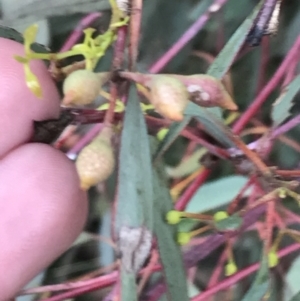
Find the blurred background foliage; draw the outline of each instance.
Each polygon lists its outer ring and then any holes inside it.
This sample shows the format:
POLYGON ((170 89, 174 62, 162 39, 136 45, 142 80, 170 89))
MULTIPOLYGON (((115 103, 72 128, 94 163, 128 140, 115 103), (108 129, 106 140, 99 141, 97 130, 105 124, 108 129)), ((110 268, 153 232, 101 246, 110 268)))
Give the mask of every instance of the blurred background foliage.
MULTIPOLYGON (((101 185, 90 190, 90 212, 86 230, 78 239, 72 248, 62 256, 31 285, 60 283, 68 279, 73 279, 114 263, 114 249, 105 241, 99 240, 98 234, 105 237, 110 237, 110 206, 115 186, 114 176, 105 186, 101 185)), ((41 25, 38 41, 49 46, 53 51, 58 51, 68 36, 87 12, 98 10, 104 14, 92 26, 103 33, 108 25, 110 14, 108 1, 101 0, 95 1, 88 0, 84 1, 41 1, 1 0, 1 23, 15 28, 21 31, 32 22, 39 21, 41 25)), ((300 32, 300 0, 283 0, 278 33, 260 46, 246 51, 230 70, 232 78, 234 99, 242 112, 252 102, 257 93, 273 74, 300 32), (261 71, 263 48, 266 48, 267 58, 265 69, 261 71)), ((143 72, 162 55, 172 45, 213 1, 207 0, 144 0, 138 69, 143 72)), ((206 25, 196 36, 167 66, 163 72, 186 74, 204 73, 208 67, 208 62, 197 56, 194 51, 204 52, 213 56, 217 55, 221 48, 258 2, 257 0, 229 0, 222 10, 213 16, 206 25)), ((210 211, 221 208, 232 199, 245 183, 245 178, 238 176, 230 176, 232 169, 231 165, 226 163, 218 166, 210 180, 194 197, 188 207, 188 211, 210 211), (196 202, 200 199, 209 201, 196 202)), ((294 255, 285 258, 279 267, 272 272, 272 279, 275 289, 269 300, 288 300, 299 288, 299 258, 291 265, 294 255), (283 278, 287 271, 287 278, 283 278)), ((247 231, 235 247, 235 259, 240 269, 260 260, 261 241, 255 232, 247 231)), ((300 167, 299 153, 278 141, 273 150, 269 165, 277 165, 283 169, 300 167)), ((221 247, 199 264, 194 286, 190 285, 191 294, 205 289, 208 280, 222 250, 221 247)), ((187 143, 184 138, 178 138, 166 154, 164 159, 169 168, 178 164, 184 153, 187 143)), ((274 92, 264 105, 257 118, 267 125, 270 125, 270 108, 276 97, 274 92)), ((240 300, 250 285, 253 275, 238 283, 235 290, 235 297, 227 300, 240 300)), ((101 300, 110 290, 101 290, 75 298, 75 300, 101 300)), ((107 71, 111 63, 111 52, 110 49, 97 68, 107 71)), ((298 126, 286 135, 299 142, 300 127, 298 126)), ((295 100, 294 112, 299 114, 298 95, 295 100)), ((218 294, 214 300, 224 300, 225 294, 218 294)), ((290 243, 290 239, 284 239, 283 245, 290 243)), ((30 297, 22 297, 17 300, 30 300, 30 297)), ((182 225, 189 228, 193 225, 182 225)))

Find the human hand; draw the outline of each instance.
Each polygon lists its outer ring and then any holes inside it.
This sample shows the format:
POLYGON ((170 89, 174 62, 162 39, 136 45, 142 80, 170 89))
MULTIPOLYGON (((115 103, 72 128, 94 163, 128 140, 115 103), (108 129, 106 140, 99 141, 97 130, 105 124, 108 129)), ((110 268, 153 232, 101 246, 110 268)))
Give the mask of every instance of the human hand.
POLYGON ((33 134, 33 120, 38 121, 59 117, 59 95, 54 84, 51 79, 43 62, 39 61, 31 61, 31 70, 37 75, 43 91, 43 99, 36 98, 26 85, 23 66, 14 59, 14 55, 24 55, 23 45, 7 39, 0 38, 0 272, 0 301, 5 301, 15 296, 21 288, 69 247, 81 231, 85 222, 87 213, 87 202, 85 193, 79 189, 79 180, 73 163, 62 153, 48 145, 36 143, 28 143, 33 134))

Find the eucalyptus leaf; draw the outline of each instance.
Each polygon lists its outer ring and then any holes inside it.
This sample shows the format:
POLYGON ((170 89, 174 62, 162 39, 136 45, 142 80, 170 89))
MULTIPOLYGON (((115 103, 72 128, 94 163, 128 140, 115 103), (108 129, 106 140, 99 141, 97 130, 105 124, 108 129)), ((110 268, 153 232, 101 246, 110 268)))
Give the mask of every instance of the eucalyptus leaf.
POLYGON ((152 243, 152 239, 153 219, 152 215, 153 209, 153 198, 152 173, 150 149, 146 126, 143 114, 141 110, 136 87, 132 84, 130 88, 121 138, 121 146, 119 160, 118 194, 117 198, 116 217, 116 234, 118 238, 118 248, 122 255, 121 260, 121 295, 122 300, 137 300, 136 274, 144 263, 149 254, 152 243))
POLYGON ((167 288, 167 300, 172 301, 187 301, 189 300, 186 282, 186 276, 180 249, 175 239, 177 231, 175 227, 168 224, 165 219, 167 212, 173 209, 173 203, 167 187, 166 179, 163 173, 162 166, 153 171, 154 199, 154 229, 157 239, 159 252, 164 272, 165 281, 167 288))
POLYGON ((292 297, 293 298, 288 301, 300 301, 300 290, 297 294, 292 297))
POLYGON ((236 215, 233 215, 219 221, 215 222, 215 226, 217 230, 221 231, 238 230, 241 226, 243 222, 243 220, 240 216, 236 215))
POLYGON ((174 178, 179 178, 187 176, 199 169, 201 166, 200 160, 207 152, 206 148, 201 147, 195 151, 185 160, 181 162, 175 167, 167 166, 166 171, 169 177, 174 178))
POLYGON ((291 301, 296 301, 300 300, 299 284, 300 262, 300 256, 298 256, 292 263, 285 277, 285 279, 286 287, 284 293, 284 301, 288 301, 292 299, 291 301), (295 300, 291 298, 296 298, 295 300))
POLYGON ((204 130, 210 135, 223 145, 224 147, 228 148, 235 147, 235 145, 232 141, 231 136, 233 135, 230 129, 224 124, 220 118, 214 114, 211 113, 208 109, 198 106, 191 102, 185 112, 186 115, 190 115, 192 117, 196 117, 197 120, 204 126, 204 130))
POLYGON ((208 69, 207 74, 208 74, 216 78, 220 79, 226 74, 233 62, 236 56, 240 50, 247 38, 247 36, 253 26, 254 22, 255 22, 257 17, 264 2, 265 1, 260 1, 258 5, 254 9, 252 13, 241 25, 235 32, 231 37, 228 42, 208 69))
POLYGON ((138 227, 145 226, 151 231, 153 226, 152 209, 152 203, 153 197, 151 157, 146 125, 143 114, 140 108, 138 96, 136 88, 133 83, 130 88, 128 103, 126 107, 125 116, 121 140, 121 146, 119 160, 119 182, 116 215, 117 229, 124 225, 131 227, 138 227))
MULTIPOLYGON (((243 187, 244 187, 248 180, 248 178, 244 176, 238 175, 232 175, 212 181, 203 185, 194 195, 191 199, 186 208, 186 211, 194 213, 208 211, 225 205, 232 201, 243 187)), ((251 194, 251 187, 245 191, 244 197, 251 194)))
POLYGON ((294 78, 294 79, 284 90, 274 104, 273 103, 272 114, 273 126, 278 126, 287 119, 290 115, 290 110, 293 104, 293 100, 297 93, 299 92, 300 88, 300 75, 299 75, 294 78))
POLYGON ((261 262, 260 268, 257 274, 255 279, 250 288, 242 299, 242 301, 261 301, 263 298, 268 292, 270 286, 269 283, 269 275, 268 260, 267 256, 264 256, 261 262))
POLYGON ((120 300, 124 300, 137 301, 138 299, 137 293, 136 276, 132 273, 128 273, 123 269, 121 269, 121 293, 122 299, 120 300))
POLYGON ((180 134, 183 129, 187 126, 191 119, 189 116, 185 116, 183 121, 181 122, 175 122, 171 125, 169 130, 167 134, 159 145, 154 155, 154 160, 156 160, 160 158, 170 146, 176 139, 180 134))

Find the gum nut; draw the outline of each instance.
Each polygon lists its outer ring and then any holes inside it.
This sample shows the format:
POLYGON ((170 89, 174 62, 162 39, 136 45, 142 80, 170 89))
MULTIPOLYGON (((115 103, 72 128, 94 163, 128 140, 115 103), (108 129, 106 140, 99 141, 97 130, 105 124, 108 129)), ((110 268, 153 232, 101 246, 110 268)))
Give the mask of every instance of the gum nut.
POLYGON ((101 182, 106 180, 112 173, 114 169, 115 164, 114 153, 112 148, 110 144, 103 139, 98 138, 94 141, 88 145, 80 152, 76 161, 76 166, 77 170, 80 180, 80 184, 82 189, 87 190, 91 187, 101 182))
POLYGON ((183 114, 185 109, 188 104, 188 93, 186 88, 183 83, 179 80, 175 78, 168 76, 161 75, 157 75, 152 78, 150 86, 150 101, 154 106, 158 113, 165 117, 174 121, 179 121, 183 119, 183 114))
MULTIPOLYGON (((199 95, 201 100, 200 105, 210 107, 218 106, 224 109, 230 110, 234 111, 238 109, 237 105, 234 102, 232 98, 226 90, 222 83, 217 79, 209 75, 203 74, 198 74, 194 75, 187 76, 177 75, 171 75, 176 78, 181 80, 187 88, 190 94, 199 91, 199 95)), ((197 100, 194 101, 197 103, 197 100)))
POLYGON ((100 73, 95 73, 89 70, 76 70, 67 76, 63 84, 63 92, 64 94, 63 105, 68 105, 72 104, 77 105, 86 105, 92 103, 96 99, 99 94, 101 87, 102 79, 100 73))

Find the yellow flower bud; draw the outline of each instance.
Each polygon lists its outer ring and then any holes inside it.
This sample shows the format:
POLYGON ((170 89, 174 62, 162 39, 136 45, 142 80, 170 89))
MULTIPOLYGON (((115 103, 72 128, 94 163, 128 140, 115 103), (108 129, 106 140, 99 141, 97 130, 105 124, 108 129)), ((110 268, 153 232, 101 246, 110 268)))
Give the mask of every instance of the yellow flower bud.
POLYGON ((111 134, 111 128, 105 128, 92 142, 81 150, 76 161, 76 166, 80 181, 81 188, 84 190, 87 190, 91 187, 101 182, 106 180, 112 173, 114 169, 115 164, 115 160, 114 153, 110 140, 111 134))
POLYGON ((95 73, 89 70, 76 70, 67 76, 63 84, 63 88, 64 98, 62 104, 65 105, 86 105, 92 103, 96 98, 99 94, 101 88, 104 83, 108 78, 108 72, 99 73, 95 73))
POLYGON ((150 91, 150 101, 154 106, 156 111, 166 118, 175 121, 181 121, 183 118, 183 114, 185 109, 188 104, 188 93, 186 88, 183 83, 179 80, 175 78, 165 75, 157 75, 153 76, 149 85, 150 91))

